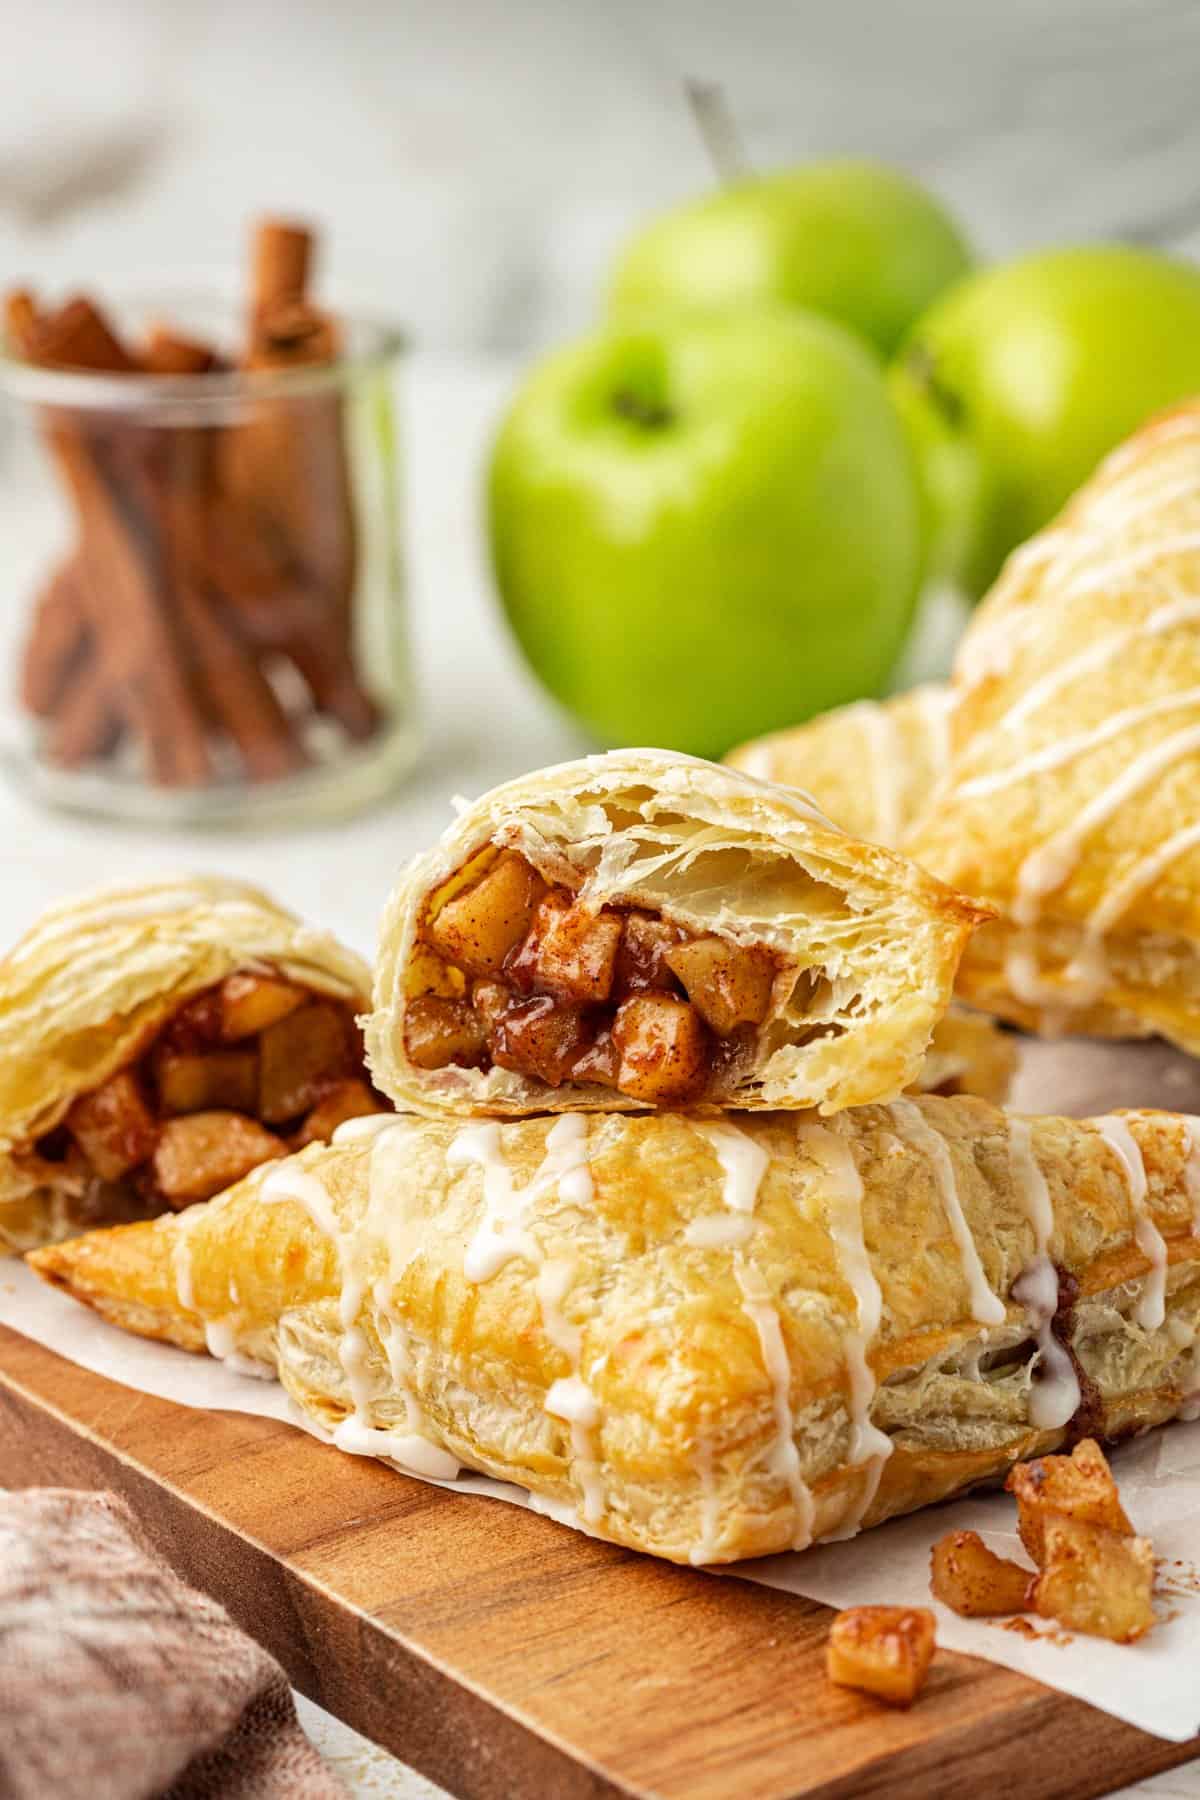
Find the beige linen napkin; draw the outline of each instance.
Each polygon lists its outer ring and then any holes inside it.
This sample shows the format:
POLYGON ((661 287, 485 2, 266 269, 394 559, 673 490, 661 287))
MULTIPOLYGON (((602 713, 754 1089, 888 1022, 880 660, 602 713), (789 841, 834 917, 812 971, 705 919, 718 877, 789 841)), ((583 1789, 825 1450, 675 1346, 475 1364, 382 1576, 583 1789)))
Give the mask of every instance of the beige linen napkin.
POLYGON ((47 1489, 0 1493, 0 1795, 11 1800, 152 1800, 345 1800, 345 1792, 300 1730, 286 1677, 276 1661, 238 1628, 216 1602, 184 1584, 144 1541, 126 1504, 113 1494, 47 1489))

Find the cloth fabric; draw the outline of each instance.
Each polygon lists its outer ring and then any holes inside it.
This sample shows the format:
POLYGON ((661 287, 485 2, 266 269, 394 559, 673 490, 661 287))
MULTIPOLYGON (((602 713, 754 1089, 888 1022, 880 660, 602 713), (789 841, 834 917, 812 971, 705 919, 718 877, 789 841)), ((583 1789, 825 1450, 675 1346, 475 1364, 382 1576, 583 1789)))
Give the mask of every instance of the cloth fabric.
POLYGON ((346 1800, 346 1792, 301 1732, 284 1670, 212 1600, 183 1583, 144 1541, 126 1504, 114 1494, 45 1489, 0 1493, 0 1797, 15 1800, 153 1800, 346 1800))

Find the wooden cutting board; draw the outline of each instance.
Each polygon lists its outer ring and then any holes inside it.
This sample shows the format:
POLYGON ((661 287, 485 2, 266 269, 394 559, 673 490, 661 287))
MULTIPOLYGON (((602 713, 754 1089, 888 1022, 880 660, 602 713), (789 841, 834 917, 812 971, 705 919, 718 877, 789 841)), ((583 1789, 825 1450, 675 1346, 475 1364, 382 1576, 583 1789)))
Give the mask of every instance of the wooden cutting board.
POLYGON ((749 1584, 674 1567, 593 1541, 502 1502, 448 1494, 338 1452, 276 1422, 182 1408, 101 1379, 0 1327, 0 1484, 114 1488, 126 1497, 163 1553, 190 1581, 212 1593, 282 1662, 301 1691, 458 1794, 482 1800, 587 1800, 620 1795, 685 1800, 837 1800, 886 1794, 889 1800, 971 1800, 1012 1791, 1027 1800, 1095 1796, 1200 1754, 1200 1743, 1170 1745, 997 1666, 943 1652, 920 1703, 904 1714, 828 1685, 822 1672, 828 1609, 749 1584))

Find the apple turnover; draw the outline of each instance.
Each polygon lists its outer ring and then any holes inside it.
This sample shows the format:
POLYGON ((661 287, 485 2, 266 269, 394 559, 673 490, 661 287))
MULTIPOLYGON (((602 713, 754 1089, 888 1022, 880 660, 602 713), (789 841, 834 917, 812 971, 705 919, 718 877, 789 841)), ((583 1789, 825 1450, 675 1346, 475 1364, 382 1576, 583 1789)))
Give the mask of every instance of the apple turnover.
POLYGON ((598 1535, 681 1562, 715 1563, 807 1546, 1004 1476, 1014 1463, 1083 1437, 1120 1438, 1195 1408, 1200 1397, 1200 1269, 1193 1121, 1149 1111, 1089 1120, 1013 1118, 979 1100, 926 1098, 851 1109, 825 1121, 796 1111, 711 1120, 692 1114, 571 1114, 507 1122, 410 1117, 350 1123, 333 1142, 256 1172, 206 1206, 80 1237, 32 1256, 36 1271, 124 1328, 193 1349, 252 1359, 276 1373, 303 1412, 342 1448, 447 1479, 462 1465, 519 1483, 598 1535))
POLYGON ((853 836, 896 848, 926 803, 933 785, 945 774, 951 754, 951 689, 928 683, 880 702, 865 700, 819 715, 805 723, 737 747, 725 759, 727 764, 755 777, 803 790, 815 798, 821 809, 853 836))
POLYGON ((1200 454, 1199 402, 1152 422, 1105 462, 1052 526, 1014 555, 963 637, 954 676, 954 756, 950 776, 904 842, 906 850, 938 875, 995 906, 1000 916, 980 932, 964 958, 958 989, 968 1001, 1029 1027, 1124 1037, 1162 1035, 1194 1054, 1200 1051, 1200 454))
POLYGON ((345 1118, 390 1109, 369 1083, 355 1016, 370 1000, 367 965, 330 935, 312 930, 253 888, 225 880, 194 877, 96 893, 48 910, 0 964, 0 1250, 21 1251, 96 1224, 141 1217, 210 1197, 258 1165, 312 1139, 327 1139, 345 1118))
POLYGON ((518 1115, 579 1109, 840 1107, 897 1094, 913 1079, 950 994, 962 946, 984 912, 891 851, 846 836, 804 796, 708 763, 655 751, 624 751, 547 769, 497 789, 463 812, 435 850, 409 866, 389 904, 382 929, 375 1006, 365 1031, 375 1077, 395 1102, 429 1113, 518 1115))

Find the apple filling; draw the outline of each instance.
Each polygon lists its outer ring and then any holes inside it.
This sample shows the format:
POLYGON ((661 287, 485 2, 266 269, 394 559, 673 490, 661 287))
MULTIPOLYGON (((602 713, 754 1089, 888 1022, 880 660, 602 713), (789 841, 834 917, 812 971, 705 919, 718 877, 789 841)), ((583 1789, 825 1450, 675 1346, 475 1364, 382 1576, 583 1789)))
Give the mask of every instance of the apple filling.
POLYGON ((519 853, 505 849, 466 884, 450 883, 449 897, 428 908, 412 967, 412 988, 405 1015, 405 1045, 410 1062, 423 1069, 500 1067, 556 1087, 567 1081, 600 1085, 647 1104, 688 1104, 714 1094, 753 1059, 759 1030, 768 1016, 781 960, 764 945, 745 946, 717 933, 696 934, 649 910, 586 905, 567 887, 548 883, 519 853))
POLYGON ((79 1193, 78 1222, 150 1216, 210 1198, 260 1165, 313 1141, 325 1141, 348 1118, 391 1110, 369 1083, 353 1007, 273 974, 240 971, 188 1000, 156 1033, 137 1059, 75 1101, 60 1125, 37 1142, 36 1153, 44 1162, 59 1166, 79 1193))

